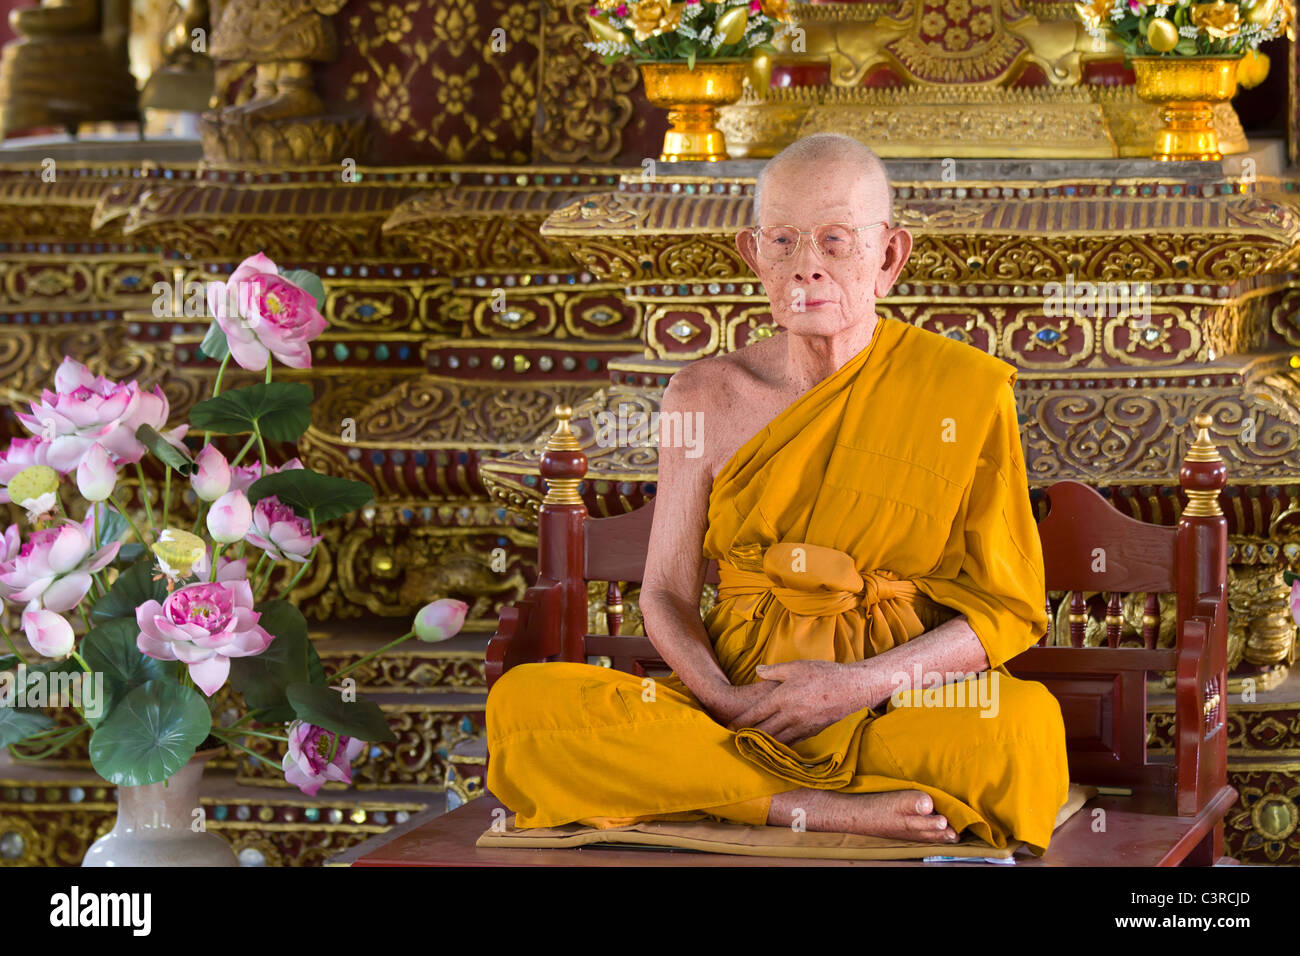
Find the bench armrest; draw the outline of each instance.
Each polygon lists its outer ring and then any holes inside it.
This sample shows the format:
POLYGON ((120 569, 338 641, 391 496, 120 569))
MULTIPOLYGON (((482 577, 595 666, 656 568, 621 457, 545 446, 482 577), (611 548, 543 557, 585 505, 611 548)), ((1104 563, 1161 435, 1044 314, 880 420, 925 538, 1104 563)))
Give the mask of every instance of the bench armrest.
POLYGON ((557 583, 529 587, 517 601, 501 610, 497 629, 487 645, 485 674, 489 690, 498 678, 508 669, 519 664, 545 661, 554 658, 561 653, 561 637, 559 628, 563 595, 562 584, 557 583))
POLYGON ((1179 816, 1197 815, 1227 784, 1226 704, 1227 700, 1226 665, 1226 596, 1221 585, 1218 600, 1196 602, 1193 613, 1180 623, 1175 678, 1175 719, 1174 738, 1177 772, 1177 802, 1179 816))

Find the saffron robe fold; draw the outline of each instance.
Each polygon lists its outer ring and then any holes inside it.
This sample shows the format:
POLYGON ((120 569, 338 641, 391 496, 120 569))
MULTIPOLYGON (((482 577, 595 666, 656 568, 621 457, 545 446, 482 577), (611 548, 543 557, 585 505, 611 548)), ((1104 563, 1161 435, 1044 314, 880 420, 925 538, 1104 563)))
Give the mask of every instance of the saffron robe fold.
POLYGON ((856 662, 879 655, 962 613, 986 651, 992 671, 949 687, 966 693, 936 702, 917 692, 851 714, 791 747, 752 727, 733 732, 717 724, 676 674, 653 682, 586 664, 531 664, 510 669, 497 683, 488 698, 489 789, 514 811, 518 827, 553 826, 575 821, 608 827, 648 819, 698 819, 705 815, 738 822, 766 824, 771 796, 800 786, 859 794, 912 788, 929 794, 957 832, 967 829, 999 848, 1015 837, 1039 853, 1048 846, 1055 817, 1068 792, 1064 729, 1056 700, 1041 684, 1013 679, 1003 663, 1039 640, 1047 626, 1041 547, 1027 492, 1013 393, 1014 367, 967 346, 895 320, 879 319, 871 342, 842 368, 805 393, 737 451, 717 475, 710 494, 704 556, 719 560, 718 600, 703 620, 720 665, 734 685, 754 682, 757 664, 801 660, 856 662))

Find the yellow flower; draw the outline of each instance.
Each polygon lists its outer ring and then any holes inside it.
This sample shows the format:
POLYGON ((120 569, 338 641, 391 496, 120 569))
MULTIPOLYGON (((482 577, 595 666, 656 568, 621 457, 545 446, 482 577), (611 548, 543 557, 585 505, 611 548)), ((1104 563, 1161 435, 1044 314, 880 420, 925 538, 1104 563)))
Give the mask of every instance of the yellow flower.
POLYGON ((789 17, 788 6, 788 0, 761 0, 763 14, 775 20, 784 20, 789 17))
POLYGON ((637 42, 642 42, 659 32, 660 22, 665 16, 666 12, 664 5, 660 0, 640 0, 632 8, 630 20, 634 29, 634 35, 637 42))
POLYGON ((1192 23, 1209 36, 1218 39, 1232 38, 1239 34, 1241 24, 1238 4, 1228 3, 1223 0, 1217 0, 1213 3, 1191 4, 1190 12, 1192 23))

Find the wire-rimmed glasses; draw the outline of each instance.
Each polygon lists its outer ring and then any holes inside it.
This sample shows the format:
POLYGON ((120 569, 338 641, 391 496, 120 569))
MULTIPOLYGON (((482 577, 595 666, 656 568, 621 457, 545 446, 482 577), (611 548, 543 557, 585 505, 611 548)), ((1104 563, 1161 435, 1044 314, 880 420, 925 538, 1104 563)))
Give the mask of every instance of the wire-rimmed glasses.
POLYGON ((883 220, 860 226, 853 226, 849 223, 839 222, 822 224, 811 230, 801 230, 789 225, 752 227, 759 253, 773 262, 793 258, 804 235, 811 235, 815 249, 824 260, 841 261, 851 259, 858 250, 858 232, 885 224, 883 220))

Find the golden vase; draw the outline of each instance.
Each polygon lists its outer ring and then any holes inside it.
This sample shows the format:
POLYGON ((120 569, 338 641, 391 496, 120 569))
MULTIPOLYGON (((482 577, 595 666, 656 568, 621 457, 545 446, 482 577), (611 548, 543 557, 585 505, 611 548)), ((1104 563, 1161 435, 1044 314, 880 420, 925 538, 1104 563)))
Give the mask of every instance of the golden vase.
POLYGON ((1215 57, 1205 56, 1166 56, 1132 57, 1138 96, 1145 101, 1159 105, 1163 126, 1157 131, 1152 159, 1159 161, 1222 159, 1213 119, 1214 104, 1231 100, 1237 90, 1237 73, 1241 55, 1215 57))
POLYGON ((724 135, 716 126, 720 115, 718 107, 735 103, 742 95, 744 79, 751 60, 747 58, 726 58, 704 59, 696 58, 693 69, 689 69, 685 60, 637 61, 643 77, 647 99, 653 105, 667 109, 670 128, 665 134, 660 160, 669 162, 688 161, 718 162, 728 159, 724 135))

